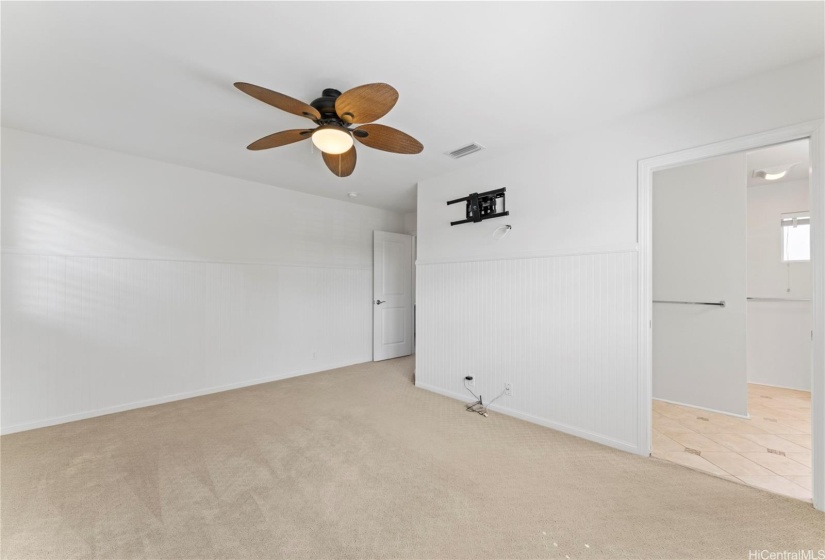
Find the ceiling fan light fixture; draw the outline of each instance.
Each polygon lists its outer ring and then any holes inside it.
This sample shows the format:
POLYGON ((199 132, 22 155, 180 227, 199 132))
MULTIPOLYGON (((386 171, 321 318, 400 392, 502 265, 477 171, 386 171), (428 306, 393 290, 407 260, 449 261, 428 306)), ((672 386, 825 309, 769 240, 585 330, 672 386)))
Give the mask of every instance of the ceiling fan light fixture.
POLYGON ((754 177, 763 179, 769 181, 773 181, 781 179, 787 175, 790 170, 800 163, 798 162, 795 163, 785 164, 757 170, 752 173, 754 177))
POLYGON ((308 119, 321 126, 315 129, 297 129, 280 131, 252 142, 246 149, 256 151, 284 146, 312 138, 312 142, 321 152, 322 160, 329 170, 338 177, 349 177, 355 169, 357 156, 354 140, 372 149, 399 154, 419 154, 423 149, 423 145, 413 137, 391 127, 373 123, 391 110, 398 99, 398 92, 390 85, 383 83, 372 83, 353 88, 343 93, 333 88, 324 89, 321 97, 308 104, 278 92, 244 82, 238 82, 234 85, 247 95, 283 111, 308 119), (359 123, 354 130, 348 128, 351 123, 359 123))
POLYGON ((770 181, 771 180, 777 180, 783 177, 787 174, 787 170, 776 173, 765 173, 764 176, 765 179, 770 181))
POLYGON ((323 125, 314 131, 312 135, 312 142, 318 149, 325 153, 334 155, 346 153, 353 145, 354 141, 351 134, 344 128, 334 125, 323 125))

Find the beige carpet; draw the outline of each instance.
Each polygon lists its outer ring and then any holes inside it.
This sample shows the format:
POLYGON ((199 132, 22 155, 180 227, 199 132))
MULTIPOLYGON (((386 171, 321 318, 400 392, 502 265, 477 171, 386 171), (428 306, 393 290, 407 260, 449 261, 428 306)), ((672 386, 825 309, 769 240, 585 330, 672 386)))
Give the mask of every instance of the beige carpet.
POLYGON ((486 418, 465 412, 462 403, 414 388, 412 381, 413 359, 366 364, 4 437, 1 441, 2 558, 193 558, 731 558, 746 560, 750 549, 775 551, 825 548, 825 516, 804 503, 653 459, 641 458, 495 413, 486 418))

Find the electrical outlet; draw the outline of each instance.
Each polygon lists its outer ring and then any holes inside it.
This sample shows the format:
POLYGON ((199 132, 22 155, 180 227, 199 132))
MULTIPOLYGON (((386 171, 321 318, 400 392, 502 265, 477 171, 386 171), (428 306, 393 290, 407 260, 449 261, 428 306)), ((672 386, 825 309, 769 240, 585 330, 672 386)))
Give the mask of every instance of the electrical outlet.
POLYGON ((504 394, 507 396, 512 396, 512 384, 508 382, 504 384, 504 394))
POLYGON ((465 382, 468 387, 475 387, 475 378, 472 376, 466 376, 465 378, 465 382))

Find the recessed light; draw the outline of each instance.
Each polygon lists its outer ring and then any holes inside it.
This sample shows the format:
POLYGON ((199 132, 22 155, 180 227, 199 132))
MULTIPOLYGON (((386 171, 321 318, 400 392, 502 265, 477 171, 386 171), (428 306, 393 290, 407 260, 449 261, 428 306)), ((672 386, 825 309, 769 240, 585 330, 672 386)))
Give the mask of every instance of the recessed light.
POLYGON ((357 192, 349 192, 347 193, 350 198, 355 198, 359 196, 357 192))

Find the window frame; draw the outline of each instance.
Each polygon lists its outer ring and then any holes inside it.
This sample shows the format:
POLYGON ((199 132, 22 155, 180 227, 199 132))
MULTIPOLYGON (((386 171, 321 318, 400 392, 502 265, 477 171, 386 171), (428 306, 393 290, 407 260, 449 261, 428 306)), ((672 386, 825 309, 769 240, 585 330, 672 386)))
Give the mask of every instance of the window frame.
POLYGON ((810 211, 799 211, 795 212, 780 213, 780 225, 779 229, 780 241, 780 262, 783 264, 811 263, 810 244, 810 211), (786 249, 785 228, 792 227, 796 227, 791 225, 786 225, 786 222, 792 220, 804 220, 796 225, 807 225, 809 238, 809 250, 807 259, 793 259, 791 260, 786 258, 786 249))

